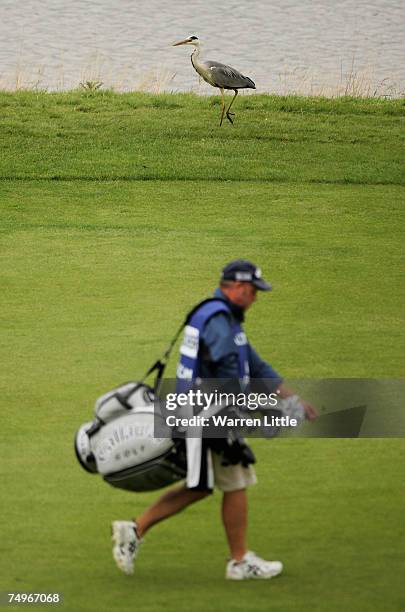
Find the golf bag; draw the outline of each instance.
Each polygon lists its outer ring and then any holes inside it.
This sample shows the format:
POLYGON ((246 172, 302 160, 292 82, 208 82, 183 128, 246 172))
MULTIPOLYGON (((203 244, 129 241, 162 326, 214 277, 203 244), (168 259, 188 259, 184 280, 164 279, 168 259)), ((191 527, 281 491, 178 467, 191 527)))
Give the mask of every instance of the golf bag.
POLYGON ((95 420, 82 425, 76 433, 74 443, 76 456, 80 464, 87 472, 100 474, 106 482, 115 487, 138 492, 159 489, 183 479, 186 475, 187 469, 186 448, 183 440, 173 440, 169 437, 161 438, 154 438, 154 419, 162 418, 155 411, 155 397, 158 396, 163 375, 166 365, 177 339, 193 313, 201 305, 196 305, 181 324, 162 357, 151 366, 140 382, 128 382, 99 397, 95 405, 95 420), (156 373, 153 389, 143 382, 154 372, 156 373))
POLYGON ((101 396, 95 403, 95 420, 81 425, 75 437, 75 448, 77 459, 85 470, 91 473, 99 473, 105 481, 115 487, 133 491, 149 491, 161 488, 183 479, 186 474, 186 455, 184 445, 180 440, 173 441, 170 437, 154 438, 154 419, 162 418, 155 411, 155 396, 151 387, 143 383, 129 382, 101 396))

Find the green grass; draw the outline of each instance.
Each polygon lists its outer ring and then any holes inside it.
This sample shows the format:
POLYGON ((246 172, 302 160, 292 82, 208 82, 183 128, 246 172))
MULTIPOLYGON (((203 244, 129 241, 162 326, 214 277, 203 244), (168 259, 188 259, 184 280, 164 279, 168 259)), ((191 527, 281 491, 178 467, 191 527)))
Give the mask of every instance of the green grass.
POLYGON ((341 611, 399 610, 405 608, 402 482, 404 447, 403 440, 254 440, 260 485, 251 490, 250 543, 260 555, 272 554, 286 563, 285 575, 269 583, 227 584, 223 578, 226 548, 219 518, 219 493, 156 528, 148 537, 133 579, 119 574, 112 563, 108 531, 110 519, 139 514, 156 495, 133 495, 117 491, 81 471, 72 453, 72 437, 79 424, 91 417, 93 399, 116 384, 140 376, 167 344, 188 307, 213 290, 222 264, 240 255, 258 262, 275 287, 272 295, 263 295, 249 314, 246 327, 254 347, 287 377, 403 377, 404 292, 402 283, 404 207, 403 139, 404 101, 337 100, 248 96, 237 99, 235 125, 218 128, 219 100, 194 96, 96 93, 42 94, 0 94, 0 235, 2 358, 0 389, 2 400, 2 507, 0 589, 64 591, 66 611, 187 610, 210 610, 341 611))
POLYGON ((359 184, 404 184, 403 159, 404 134, 402 129, 405 112, 404 101, 363 100, 359 99, 334 100, 253 96, 242 96, 235 104, 235 127, 228 124, 218 129, 220 110, 218 98, 199 98, 190 94, 153 96, 144 94, 81 93, 61 94, 36 94, 23 92, 19 94, 0 94, 2 148, 5 152, 0 162, 0 175, 9 178, 27 178, 115 180, 121 178, 127 180, 234 180, 359 184))

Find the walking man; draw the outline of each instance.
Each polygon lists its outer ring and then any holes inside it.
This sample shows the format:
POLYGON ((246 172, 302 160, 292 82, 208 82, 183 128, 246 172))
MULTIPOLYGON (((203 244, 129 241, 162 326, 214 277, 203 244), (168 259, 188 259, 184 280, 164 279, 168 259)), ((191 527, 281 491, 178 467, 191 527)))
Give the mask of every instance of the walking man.
MULTIPOLYGON (((113 555, 118 567, 127 574, 133 574, 134 562, 144 535, 156 524, 211 494, 215 485, 222 493, 222 518, 231 557, 226 566, 226 578, 231 580, 256 579, 269 579, 281 573, 283 566, 280 561, 266 561, 249 550, 246 538, 247 528, 247 488, 258 481, 252 465, 255 461, 253 453, 245 443, 238 440, 231 447, 219 439, 212 444, 207 440, 198 440, 201 444, 187 447, 187 479, 185 484, 168 490, 138 518, 132 521, 114 521, 112 525, 113 541, 113 555)), ((270 364, 261 359, 247 339, 242 327, 246 311, 255 302, 258 291, 271 291, 271 286, 265 282, 258 267, 247 260, 237 260, 226 265, 222 272, 219 287, 215 290, 213 299, 204 301, 193 311, 186 327, 177 372, 177 382, 180 389, 190 385, 197 379, 223 379, 239 381, 244 390, 252 379, 265 379, 269 392, 277 391, 279 398, 286 398, 295 394, 283 384, 281 377, 270 364)), ((305 401, 301 400, 307 419, 312 420, 318 416, 315 408, 305 401)))

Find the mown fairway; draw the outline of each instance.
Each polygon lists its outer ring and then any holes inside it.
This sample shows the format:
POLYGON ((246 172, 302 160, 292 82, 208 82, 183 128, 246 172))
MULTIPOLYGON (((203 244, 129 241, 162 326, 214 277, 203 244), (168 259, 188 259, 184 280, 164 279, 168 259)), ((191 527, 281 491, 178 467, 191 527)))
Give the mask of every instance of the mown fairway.
POLYGON ((2 405, 2 505, 0 591, 63 591, 67 611, 269 610, 282 611, 399 610, 405 608, 403 495, 404 449, 403 440, 254 440, 260 484, 251 493, 250 546, 261 555, 283 559, 286 574, 268 583, 228 584, 223 578, 227 550, 219 519, 220 497, 218 493, 149 533, 133 579, 120 574, 111 560, 109 521, 138 514, 155 496, 120 493, 81 470, 73 454, 72 438, 79 424, 91 418, 94 398, 118 383, 141 376, 170 339, 188 307, 214 289, 220 267, 231 258, 246 257, 258 263, 275 287, 271 296, 263 295, 250 313, 246 327, 252 342, 286 377, 404 377, 403 342, 404 291, 402 278, 405 174, 403 170, 404 101, 325 100, 248 96, 237 99, 235 125, 218 128, 219 101, 185 95, 0 93, 0 230, 2 357, 0 377, 2 405))

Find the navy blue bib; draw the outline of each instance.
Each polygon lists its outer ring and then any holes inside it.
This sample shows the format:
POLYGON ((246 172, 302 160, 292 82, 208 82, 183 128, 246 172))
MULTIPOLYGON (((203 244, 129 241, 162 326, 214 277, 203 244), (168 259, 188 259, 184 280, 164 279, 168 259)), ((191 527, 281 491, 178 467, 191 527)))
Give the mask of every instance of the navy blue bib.
POLYGON ((238 354, 239 368, 239 378, 243 390, 248 385, 249 381, 248 342, 244 332, 240 324, 233 316, 230 308, 226 302, 219 298, 213 298, 203 302, 193 310, 185 326, 183 342, 180 348, 180 359, 177 370, 177 379, 176 389, 177 393, 182 393, 187 392, 200 375, 201 358, 200 353, 200 338, 205 325, 211 317, 221 312, 225 313, 230 317, 233 335, 238 354))

